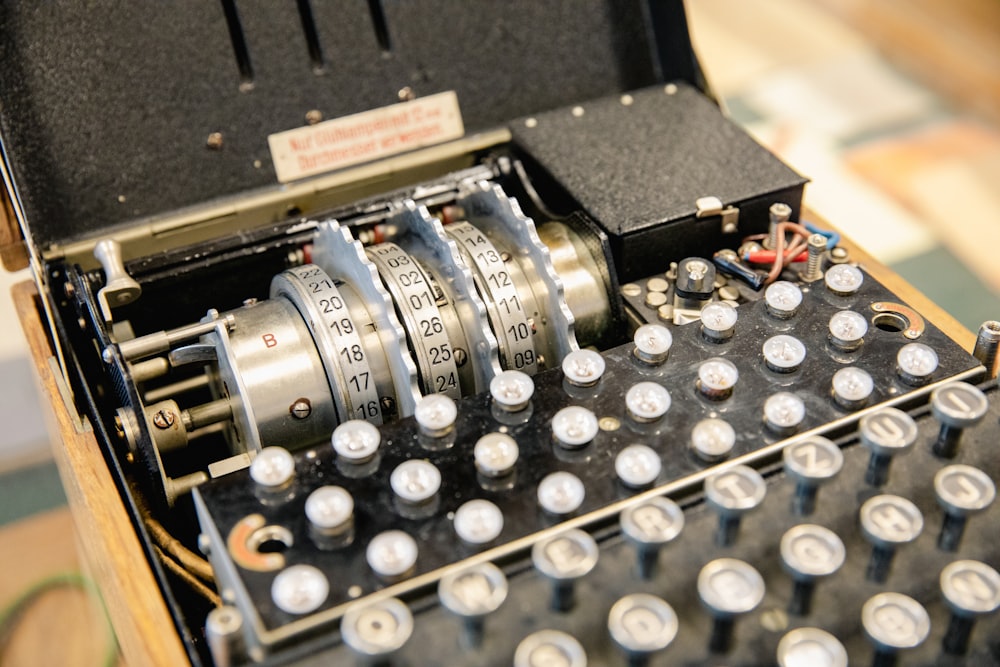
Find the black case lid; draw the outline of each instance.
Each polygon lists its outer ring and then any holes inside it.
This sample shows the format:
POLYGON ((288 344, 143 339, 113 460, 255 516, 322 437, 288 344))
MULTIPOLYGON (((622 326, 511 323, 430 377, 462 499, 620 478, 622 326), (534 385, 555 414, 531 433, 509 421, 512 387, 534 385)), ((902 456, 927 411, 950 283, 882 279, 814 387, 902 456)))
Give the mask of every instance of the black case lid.
POLYGON ((700 81, 680 0, 302 0, 184 0, 124 3, 110 0, 33 2, 0 2, 0 138, 35 244, 42 248, 90 237, 128 223, 239 192, 277 185, 267 143, 268 134, 304 125, 306 112, 316 109, 329 119, 399 102, 399 90, 409 86, 420 97, 447 90, 457 91, 467 133, 499 126, 510 119, 666 80, 700 81), (205 141, 212 132, 223 133, 223 148, 210 150, 205 141))

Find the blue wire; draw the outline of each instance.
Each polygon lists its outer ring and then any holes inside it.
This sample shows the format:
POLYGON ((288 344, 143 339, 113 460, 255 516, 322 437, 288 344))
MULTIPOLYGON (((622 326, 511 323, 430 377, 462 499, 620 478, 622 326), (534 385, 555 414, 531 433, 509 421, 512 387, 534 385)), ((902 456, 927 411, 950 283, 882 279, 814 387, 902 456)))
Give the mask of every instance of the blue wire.
POLYGON ((809 222, 803 222, 800 223, 803 224, 809 232, 819 234, 827 238, 827 249, 832 249, 837 246, 840 241, 840 234, 834 231, 822 229, 809 222))

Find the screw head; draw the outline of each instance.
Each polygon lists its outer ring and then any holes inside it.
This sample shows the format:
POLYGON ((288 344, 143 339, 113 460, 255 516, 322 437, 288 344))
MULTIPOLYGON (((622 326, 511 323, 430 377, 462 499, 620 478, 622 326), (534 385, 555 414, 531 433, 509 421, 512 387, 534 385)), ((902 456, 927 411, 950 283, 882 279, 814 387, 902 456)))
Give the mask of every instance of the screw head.
POLYGON ((299 398, 290 406, 289 411, 295 419, 303 420, 309 417, 312 411, 311 402, 306 398, 299 398))
POLYGON ((163 430, 169 429, 173 426, 176 420, 176 417, 173 411, 162 409, 153 414, 153 423, 156 428, 163 430))

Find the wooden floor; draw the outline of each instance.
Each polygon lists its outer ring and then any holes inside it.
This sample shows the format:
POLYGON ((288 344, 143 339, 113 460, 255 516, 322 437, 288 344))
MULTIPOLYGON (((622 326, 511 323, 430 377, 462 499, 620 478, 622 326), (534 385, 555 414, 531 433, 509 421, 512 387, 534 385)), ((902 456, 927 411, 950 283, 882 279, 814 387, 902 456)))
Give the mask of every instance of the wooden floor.
MULTIPOLYGON (((51 589, 37 597, 27 608, 0 659, 4 667, 34 667, 45 665, 92 667, 106 664, 114 640, 106 620, 101 602, 95 595, 77 586, 66 586, 51 589)), ((77 537, 68 508, 60 508, 0 528, 0 604, 5 610, 27 591, 41 582, 65 575, 79 574, 82 566, 78 558, 77 537)))

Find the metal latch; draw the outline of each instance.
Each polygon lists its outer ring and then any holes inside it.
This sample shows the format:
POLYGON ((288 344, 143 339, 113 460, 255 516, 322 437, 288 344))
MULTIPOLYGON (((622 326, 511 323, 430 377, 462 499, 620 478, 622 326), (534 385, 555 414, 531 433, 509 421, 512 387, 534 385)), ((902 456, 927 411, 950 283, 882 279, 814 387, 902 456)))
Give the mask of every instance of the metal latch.
POLYGON ((725 234, 730 234, 738 232, 739 208, 732 206, 724 206, 720 199, 714 196, 700 197, 695 201, 696 211, 696 217, 700 219, 713 216, 721 216, 721 231, 725 234))

